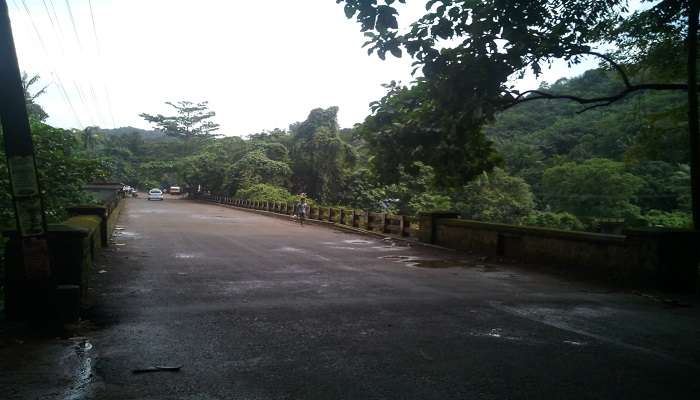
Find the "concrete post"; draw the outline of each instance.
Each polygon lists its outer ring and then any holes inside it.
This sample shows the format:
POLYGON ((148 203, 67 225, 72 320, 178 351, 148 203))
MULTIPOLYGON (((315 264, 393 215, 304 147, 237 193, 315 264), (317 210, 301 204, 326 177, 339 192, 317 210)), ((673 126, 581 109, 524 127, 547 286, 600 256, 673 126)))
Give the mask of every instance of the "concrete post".
POLYGON ((399 218, 399 228, 400 226, 399 236, 403 237, 404 235, 405 237, 404 231, 406 224, 406 216, 402 215, 400 215, 399 218))

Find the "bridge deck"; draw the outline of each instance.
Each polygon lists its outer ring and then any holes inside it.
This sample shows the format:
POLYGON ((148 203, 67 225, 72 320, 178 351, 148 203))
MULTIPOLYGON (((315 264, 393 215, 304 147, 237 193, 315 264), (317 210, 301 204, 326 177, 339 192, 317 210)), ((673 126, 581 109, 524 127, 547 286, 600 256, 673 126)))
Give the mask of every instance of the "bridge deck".
MULTIPOLYGON (((94 281, 93 327, 81 333, 91 345, 89 367, 93 375, 69 384, 75 394, 105 399, 359 398, 447 398, 691 398, 700 391, 697 377, 700 370, 700 317, 697 306, 670 308, 650 297, 599 288, 453 252, 407 246, 318 226, 300 226, 287 221, 221 207, 171 199, 159 203, 130 198, 114 239, 116 243, 99 264, 94 281), (156 365, 183 365, 182 371, 134 375, 131 370, 156 365)), ((8 373, 6 361, 1 361, 0 398, 13 398, 9 383, 22 381, 22 372, 8 373)), ((0 359, 13 353, 0 345, 0 359)), ((15 396, 27 394, 15 389, 15 396)))

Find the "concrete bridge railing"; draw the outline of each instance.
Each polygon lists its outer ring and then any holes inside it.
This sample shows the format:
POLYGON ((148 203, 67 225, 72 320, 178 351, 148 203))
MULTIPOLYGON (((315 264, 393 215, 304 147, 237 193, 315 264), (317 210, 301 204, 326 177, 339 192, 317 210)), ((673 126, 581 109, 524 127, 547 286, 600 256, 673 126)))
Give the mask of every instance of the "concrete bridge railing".
MULTIPOLYGON (((400 237, 417 239, 419 230, 418 217, 414 217, 384 213, 377 213, 360 210, 318 206, 310 206, 308 220, 323 221, 379 233, 391 234, 400 237)), ((213 202, 232 206, 284 215, 294 215, 294 204, 282 202, 258 201, 239 199, 224 196, 206 195, 192 196, 195 199, 213 202)))
POLYGON ((80 308, 86 299, 90 277, 93 273, 94 261, 102 249, 109 246, 109 239, 124 205, 121 185, 93 185, 100 188, 102 205, 77 206, 68 208, 69 218, 58 224, 49 224, 48 229, 49 253, 51 269, 50 281, 41 283, 41 287, 37 287, 37 282, 29 281, 24 273, 22 253, 19 237, 15 231, 4 231, 3 236, 8 239, 5 249, 5 314, 9 320, 21 320, 29 318, 50 319, 61 321, 75 320, 79 315, 80 308))
MULTIPOLYGON (((456 213, 425 213, 415 217, 327 207, 311 206, 309 219, 331 223, 344 227, 350 227, 454 249, 519 261, 526 264, 551 266, 563 272, 587 276, 628 287, 651 287, 673 291, 691 292, 697 289, 700 255, 700 232, 691 230, 647 229, 626 230, 621 235, 591 233, 490 223, 460 219, 456 213)), ((200 195, 196 199, 244 209, 251 209, 266 213, 293 215, 294 204, 231 198, 226 196, 200 195)))

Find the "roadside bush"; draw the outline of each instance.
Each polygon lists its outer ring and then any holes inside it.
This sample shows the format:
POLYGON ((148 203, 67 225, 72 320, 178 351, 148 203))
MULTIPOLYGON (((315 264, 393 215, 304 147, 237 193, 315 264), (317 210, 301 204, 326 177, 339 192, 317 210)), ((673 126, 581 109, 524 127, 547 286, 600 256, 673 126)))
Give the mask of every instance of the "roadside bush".
MULTIPOLYGON (((83 186, 86 182, 104 180, 108 175, 106 171, 107 165, 98 159, 91 158, 81 150, 77 139, 70 131, 53 127, 33 120, 31 126, 36 155, 39 179, 44 195, 44 204, 48 222, 57 222, 66 218, 65 207, 78 204, 90 204, 95 202, 94 197, 82 191, 83 186)), ((9 179, 3 147, 0 145, 0 226, 7 227, 14 227, 13 209, 9 179)), ((3 137, 0 133, 0 143, 3 137)))
POLYGON ((585 230, 585 226, 577 217, 572 214, 564 212, 557 213, 546 211, 534 211, 526 218, 525 223, 527 225, 549 228, 558 229, 580 231, 585 230))
POLYGON ((239 190, 235 194, 236 198, 254 201, 287 202, 294 202, 298 200, 298 196, 292 195, 287 189, 269 184, 259 183, 261 184, 255 184, 239 190))
POLYGON ((425 193, 420 193, 412 197, 408 203, 408 211, 410 215, 416 215, 421 212, 449 211, 453 208, 451 198, 447 195, 430 192, 423 192, 425 193))
POLYGON ((650 227, 680 228, 691 228, 692 224, 691 214, 686 212, 678 211, 669 212, 657 210, 651 210, 642 216, 642 220, 650 227))
POLYGON ((512 224, 522 224, 534 210, 534 199, 529 185, 521 178, 508 175, 503 169, 495 168, 490 172, 485 172, 473 181, 463 187, 462 191, 454 198, 455 209, 460 211, 465 218, 488 222, 512 224))

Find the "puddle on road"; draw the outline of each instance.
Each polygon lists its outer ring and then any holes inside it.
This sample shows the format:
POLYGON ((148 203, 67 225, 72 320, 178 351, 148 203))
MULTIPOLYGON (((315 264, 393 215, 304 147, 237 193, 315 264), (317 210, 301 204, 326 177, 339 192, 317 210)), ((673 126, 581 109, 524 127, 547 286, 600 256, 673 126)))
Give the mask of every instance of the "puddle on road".
POLYGON ((438 259, 422 259, 416 256, 396 255, 386 255, 378 258, 403 263, 407 266, 412 267, 435 269, 453 268, 460 267, 466 267, 470 266, 466 261, 460 260, 438 259))
POLYGON ((273 251, 279 251, 295 253, 306 253, 307 251, 303 249, 286 246, 284 247, 278 248, 273 251))
POLYGON ((126 230, 122 230, 114 233, 113 235, 116 239, 116 237, 128 239, 134 239, 141 238, 142 235, 140 233, 125 231, 126 230))
POLYGON ((410 248, 411 247, 405 246, 397 246, 391 245, 393 246, 373 246, 372 249, 383 251, 397 251, 406 250, 410 248))
POLYGON ((379 259, 388 260, 404 264, 409 267, 425 268, 430 269, 465 268, 475 269, 480 272, 487 273, 496 273, 501 271, 497 266, 482 264, 474 264, 466 260, 452 259, 424 259, 416 256, 400 255, 395 255, 395 254, 378 257, 379 259))
POLYGON ((77 342, 73 345, 78 361, 70 387, 64 392, 63 399, 68 400, 74 400, 88 398, 90 397, 90 386, 93 382, 94 378, 93 367, 93 358, 89 355, 94 346, 85 338, 72 338, 77 342))
POLYGON ((345 240, 341 241, 344 243, 351 244, 371 244, 375 242, 367 240, 359 239, 352 239, 350 240, 345 240))

